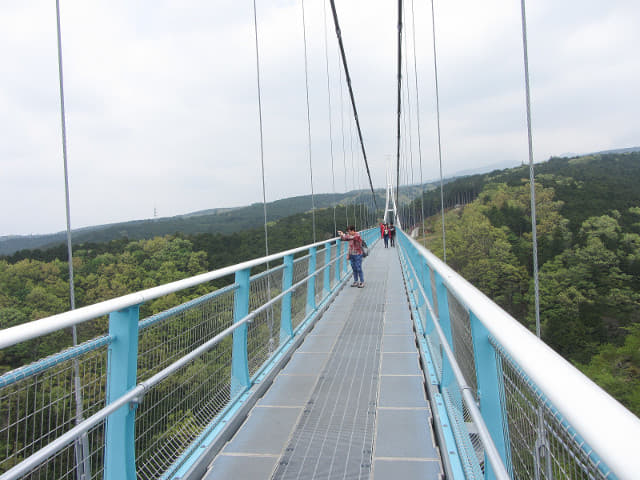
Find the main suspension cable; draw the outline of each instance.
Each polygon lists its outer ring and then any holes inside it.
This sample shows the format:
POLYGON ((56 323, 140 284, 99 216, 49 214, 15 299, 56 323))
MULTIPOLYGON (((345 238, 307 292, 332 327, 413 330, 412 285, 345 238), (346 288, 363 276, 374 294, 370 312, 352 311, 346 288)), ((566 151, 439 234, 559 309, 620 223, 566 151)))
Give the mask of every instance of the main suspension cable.
POLYGON ((365 148, 361 130, 352 86, 345 53, 335 4, 335 0, 330 0, 334 22, 335 29, 339 45, 345 75, 352 105, 354 117, 356 124, 364 161, 369 181, 371 191, 374 201, 377 205, 375 198, 375 194, 372 181, 365 148))

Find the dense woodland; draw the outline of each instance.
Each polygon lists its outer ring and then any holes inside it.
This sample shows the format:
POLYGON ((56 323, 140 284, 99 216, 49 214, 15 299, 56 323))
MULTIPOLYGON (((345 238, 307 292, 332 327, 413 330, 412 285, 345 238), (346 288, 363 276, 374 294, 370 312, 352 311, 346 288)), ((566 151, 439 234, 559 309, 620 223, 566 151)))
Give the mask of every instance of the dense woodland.
MULTIPOLYGON (((636 413, 640 415, 640 187, 640 152, 572 158, 555 158, 536 166, 537 224, 540 273, 542 336, 545 341, 636 413)), ((458 179, 445 184, 447 259, 450 265, 532 330, 534 323, 528 166, 458 179)), ((105 242, 82 243, 73 248, 77 307, 90 304, 265 255, 264 227, 229 233, 176 233, 148 239, 121 238, 105 242)), ((68 269, 64 244, 49 249, 20 251, 0 258, 0 329, 68 310, 68 269)), ((312 242, 312 215, 307 212, 277 219, 268 225, 269 253, 273 253, 312 242)), ((63 348, 71 341, 66 333, 0 351, 0 373, 63 348)), ((425 189, 425 195, 406 209, 416 225, 425 211, 428 248, 442 256, 439 190, 425 189)), ((230 282, 230 278, 151 302, 142 307, 141 316, 153 314, 230 282)), ((358 227, 375 222, 366 205, 335 208, 337 228, 356 222, 358 227)), ((316 210, 316 240, 321 240, 335 236, 333 208, 316 210)), ((82 339, 89 338, 105 329, 105 321, 83 326, 82 339)))
MULTIPOLYGON (((224 267, 266 255, 264 227, 228 234, 189 234, 177 233, 147 240, 116 239, 109 242, 80 244, 74 247, 74 286, 77 308, 224 267)), ((10 256, 0 257, 0 328, 6 328, 69 310, 69 276, 66 245, 43 250, 22 250, 10 256)), ((268 224, 269 253, 276 253, 313 242, 312 214, 299 213, 268 224)), ((68 332, 61 332, 0 351, 0 374, 70 345, 71 337, 68 332)), ((157 313, 231 283, 233 278, 229 277, 161 298, 141 306, 141 317, 157 313)), ((335 217, 337 229, 345 230, 346 222, 354 223, 360 228, 365 222, 374 223, 374 214, 362 205, 336 206, 335 217)), ((334 208, 315 210, 316 242, 334 237, 334 208)), ((106 332, 106 320, 102 319, 79 326, 80 340, 86 340, 106 332)))
MULTIPOLYGON (((640 187, 640 153, 589 156, 569 159, 555 158, 537 167, 535 180, 540 294, 541 335, 544 341, 577 366, 634 412, 640 415, 640 187)), ((528 166, 465 179, 471 195, 481 181, 483 185, 474 201, 448 210, 445 216, 447 263, 529 328, 535 332, 534 287, 532 276, 532 239, 529 174, 528 166)), ((442 258, 441 217, 436 215, 426 221, 427 247, 442 258)), ((459 184, 460 189, 450 189, 450 195, 460 195, 465 191, 459 184)), ((421 204, 418 200, 411 208, 419 211, 421 204)))

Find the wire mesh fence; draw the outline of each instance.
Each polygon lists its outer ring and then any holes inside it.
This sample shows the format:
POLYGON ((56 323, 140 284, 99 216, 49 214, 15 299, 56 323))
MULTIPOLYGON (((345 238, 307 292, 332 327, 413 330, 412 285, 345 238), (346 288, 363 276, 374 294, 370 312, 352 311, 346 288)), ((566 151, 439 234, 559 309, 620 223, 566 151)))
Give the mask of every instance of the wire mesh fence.
MULTIPOLYGON (((248 351, 249 373, 252 377, 274 352, 278 348, 280 340, 280 323, 282 307, 282 300, 279 300, 266 309, 255 316, 248 327, 247 349, 248 351)), ((266 304, 282 292, 283 273, 281 268, 276 268, 252 278, 250 284, 250 311, 256 310, 260 306, 266 304)))
POLYGON ((442 394, 451 422, 450 422, 460 454, 460 460, 465 473, 465 479, 484 479, 484 450, 476 429, 462 398, 461 389, 453 379, 442 386, 442 394))
MULTIPOLYGON (((465 451, 465 460, 463 464, 467 473, 467 478, 484 478, 484 447, 477 433, 477 429, 467 407, 462 400, 459 388, 455 382, 451 382, 451 386, 446 389, 447 394, 445 398, 450 411, 455 412, 456 421, 454 426, 457 442, 465 451)), ((478 401, 477 382, 477 377, 472 335, 469 312, 462 305, 451 292, 447 291, 447 298, 453 345, 453 352, 458 365, 468 386, 470 387, 476 402, 478 401)))
POLYGON ((477 393, 476 370, 473 345, 473 341, 469 313, 460 303, 452 293, 448 292, 447 297, 453 344, 453 351, 457 362, 467 383, 472 389, 474 396, 477 401, 477 393))
MULTIPOLYGON (((438 333, 428 307, 430 301, 424 288, 418 288, 412 285, 419 280, 415 271, 411 271, 410 280, 412 284, 411 290, 416 293, 414 304, 423 329, 427 346, 434 369, 441 386, 441 393, 450 419, 449 423, 454 434, 457 447, 461 453, 460 458, 467 479, 484 479, 484 448, 470 413, 463 400, 461 389, 454 377, 448 360, 443 354, 442 338, 438 333)), ((447 300, 452 339, 452 349, 456 362, 476 397, 477 393, 475 363, 473 351, 473 343, 469 313, 451 293, 447 291, 447 300)), ((429 288, 433 296, 433 301, 437 301, 435 278, 431 271, 429 288)))
POLYGON ((335 249, 335 245, 331 250, 331 255, 330 259, 331 263, 329 269, 330 287, 332 291, 338 283, 336 276, 336 271, 339 267, 339 263, 336 259, 338 253, 336 247, 335 249))
POLYGON ((568 425, 537 389, 532 384, 524 373, 516 366, 502 349, 492 341, 502 374, 503 406, 506 413, 506 420, 503 426, 510 445, 510 468, 514 479, 525 479, 536 478, 548 480, 554 479, 569 480, 587 480, 613 478, 608 469, 592 454, 594 453, 568 425))
MULTIPOLYGON (((284 263, 276 261, 276 265, 258 264, 267 270, 249 278, 248 295, 250 318, 234 318, 243 280, 139 321, 137 337, 136 382, 144 395, 122 404, 135 410, 135 448, 136 476, 141 479, 159 478, 174 470, 224 414, 233 401, 232 371, 235 331, 220 335, 240 320, 246 321, 246 361, 250 378, 256 376, 274 356, 281 344, 281 321, 289 316, 282 310, 284 297, 272 301, 283 293, 286 269, 284 263), (194 351, 207 344, 207 350, 192 357, 194 351)), ((0 460, 0 474, 6 472, 72 429, 81 421, 96 413, 108 418, 105 410, 109 380, 115 371, 110 366, 110 346, 121 334, 107 334, 0 376, 0 447, 4 454, 0 460)), ((41 479, 102 478, 105 470, 107 420, 96 418, 85 433, 78 433, 70 443, 51 449, 48 459, 39 463, 35 460, 20 471, 36 466, 29 472, 17 478, 41 479)), ((320 304, 328 293, 324 281, 327 250, 321 248, 317 255, 315 272, 309 272, 309 253, 293 260, 292 284, 300 283, 291 293, 291 328, 295 331, 312 312, 311 299, 320 304), (315 289, 308 295, 310 273, 315 275, 315 289)), ((106 332, 110 319, 102 316, 88 322, 93 324, 83 334, 106 332)), ((336 266, 332 265, 328 273, 331 287, 337 286, 336 266)), ((331 259, 336 258, 336 248, 331 251, 331 259)))
POLYGON ((316 273, 314 277, 315 279, 315 304, 318 305, 322 300, 324 296, 324 277, 325 275, 323 267, 326 265, 326 252, 324 249, 317 252, 316 261, 316 273))
MULTIPOLYGON (((308 282, 305 283, 297 287, 293 293, 291 301, 292 307, 291 317, 292 319, 292 326, 294 330, 300 325, 306 316, 307 310, 307 294, 308 282)), ((308 269, 309 265, 309 256, 305 256, 294 260, 293 277, 293 284, 296 284, 309 275, 308 269)))
MULTIPOLYGON (((230 401, 231 338, 223 341, 193 362, 182 368, 147 392, 136 413, 136 453, 138 478, 150 479, 159 477, 187 448, 230 401)), ((138 377, 142 382, 216 336, 233 323, 234 293, 236 289, 233 285, 142 321, 139 340, 138 377)))
POLYGON ((182 368, 147 392, 136 414, 136 456, 137 476, 141 479, 155 479, 160 477, 187 449, 205 430, 230 402, 230 381, 232 342, 229 336, 193 362, 182 368))
MULTIPOLYGON (((0 474, 4 472, 70 430, 81 420, 93 414, 104 406, 107 362, 107 337, 65 351, 4 375, 0 379, 0 446, 2 453, 0 460, 0 474)), ((101 461, 104 439, 101 428, 95 428, 77 441, 42 464, 24 478, 41 479, 73 478, 77 468, 86 468, 87 478, 101 477, 102 461, 101 461), (82 459, 82 465, 77 466, 76 457, 82 459)))

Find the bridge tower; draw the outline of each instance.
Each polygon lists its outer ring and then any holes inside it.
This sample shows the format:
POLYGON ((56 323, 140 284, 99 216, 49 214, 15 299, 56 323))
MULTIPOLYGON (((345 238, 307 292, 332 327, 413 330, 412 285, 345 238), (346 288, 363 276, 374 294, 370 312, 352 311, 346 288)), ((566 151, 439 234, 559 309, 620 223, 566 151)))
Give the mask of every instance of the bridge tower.
POLYGON ((389 221, 394 224, 399 228, 401 228, 401 224, 399 216, 398 217, 397 207, 394 194, 392 181, 389 167, 387 165, 386 178, 387 182, 385 211, 384 214, 383 223, 388 223, 389 221))

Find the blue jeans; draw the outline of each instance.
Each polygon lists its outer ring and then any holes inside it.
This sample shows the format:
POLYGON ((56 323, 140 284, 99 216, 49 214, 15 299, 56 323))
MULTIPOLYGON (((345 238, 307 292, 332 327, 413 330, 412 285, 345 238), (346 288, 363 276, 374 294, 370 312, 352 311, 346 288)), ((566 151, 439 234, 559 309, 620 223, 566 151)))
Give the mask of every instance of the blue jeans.
POLYGON ((353 272, 354 282, 364 282, 363 272, 362 267, 362 255, 358 255, 350 254, 350 260, 353 272))

